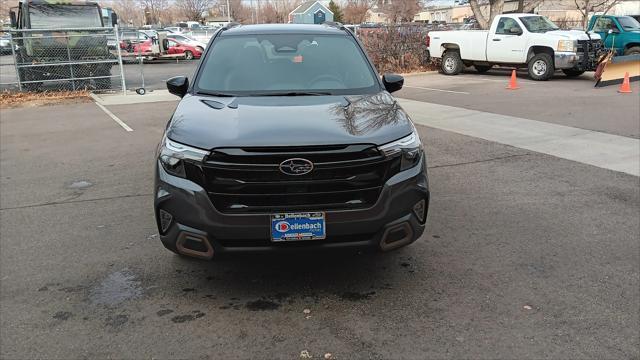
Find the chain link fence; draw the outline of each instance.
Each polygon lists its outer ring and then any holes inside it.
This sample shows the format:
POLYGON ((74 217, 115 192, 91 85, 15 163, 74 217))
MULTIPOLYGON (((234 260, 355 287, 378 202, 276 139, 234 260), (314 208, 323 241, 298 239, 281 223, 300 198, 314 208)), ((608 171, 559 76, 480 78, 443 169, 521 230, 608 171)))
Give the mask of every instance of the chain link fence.
POLYGON ((2 54, 0 58, 0 90, 32 91, 85 90, 101 91, 124 90, 124 81, 118 35, 114 28, 77 28, 75 29, 19 30, 1 31, 0 36, 7 45, 2 47, 2 54))

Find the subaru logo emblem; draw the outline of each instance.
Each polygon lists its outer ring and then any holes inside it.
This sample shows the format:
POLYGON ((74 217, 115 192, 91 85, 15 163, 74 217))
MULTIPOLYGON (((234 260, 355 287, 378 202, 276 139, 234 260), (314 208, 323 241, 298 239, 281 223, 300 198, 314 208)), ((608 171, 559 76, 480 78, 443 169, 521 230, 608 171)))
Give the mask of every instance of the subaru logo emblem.
POLYGON ((296 176, 308 174, 313 170, 314 166, 312 162, 306 159, 298 158, 291 158, 293 159, 288 159, 279 164, 279 168, 281 173, 288 175, 292 175, 296 176))

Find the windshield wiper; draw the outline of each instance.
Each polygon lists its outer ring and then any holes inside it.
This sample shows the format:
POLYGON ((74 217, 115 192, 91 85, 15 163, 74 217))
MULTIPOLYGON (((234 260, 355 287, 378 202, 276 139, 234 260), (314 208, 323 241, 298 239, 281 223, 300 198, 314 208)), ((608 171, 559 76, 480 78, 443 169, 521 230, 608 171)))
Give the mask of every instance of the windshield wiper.
POLYGON ((238 97, 238 95, 230 93, 215 92, 203 91, 197 91, 197 94, 204 95, 219 97, 238 97))
POLYGON ((321 92, 301 91, 288 91, 290 92, 285 92, 265 93, 261 93, 251 94, 251 96, 319 96, 332 95, 331 93, 327 92, 321 92))

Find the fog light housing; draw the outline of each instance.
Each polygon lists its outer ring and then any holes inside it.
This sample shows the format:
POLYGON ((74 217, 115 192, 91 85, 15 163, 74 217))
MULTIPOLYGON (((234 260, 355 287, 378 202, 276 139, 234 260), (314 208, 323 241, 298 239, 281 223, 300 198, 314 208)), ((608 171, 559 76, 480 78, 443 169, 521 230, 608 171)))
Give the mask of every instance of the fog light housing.
POLYGON ((426 218, 426 201, 423 199, 416 203, 413 207, 413 211, 416 216, 422 225, 425 222, 426 218))
POLYGON ((164 235, 169 228, 172 222, 172 215, 166 211, 161 209, 160 208, 159 213, 161 231, 164 235))

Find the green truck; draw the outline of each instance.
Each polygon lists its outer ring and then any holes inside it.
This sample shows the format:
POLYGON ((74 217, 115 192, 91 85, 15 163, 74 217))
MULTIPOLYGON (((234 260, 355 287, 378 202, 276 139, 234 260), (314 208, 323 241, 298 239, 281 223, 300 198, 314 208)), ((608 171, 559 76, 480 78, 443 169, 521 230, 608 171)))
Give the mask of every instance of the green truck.
MULTIPOLYGON (((83 0, 20 0, 17 7, 10 10, 11 25, 16 29, 13 35, 17 45, 16 58, 19 79, 24 89, 32 91, 40 90, 44 83, 70 83, 74 89, 92 88, 101 89, 111 89, 111 67, 117 63, 117 57, 109 51, 107 41, 111 30, 101 28, 105 27, 100 6, 94 2, 83 0)), ((117 23, 117 16, 114 12, 111 17, 117 23)))
POLYGON ((630 16, 598 15, 594 15, 590 20, 588 28, 588 32, 595 32, 601 36, 607 49, 615 49, 615 55, 625 55, 640 54, 640 23, 634 18, 630 16))

